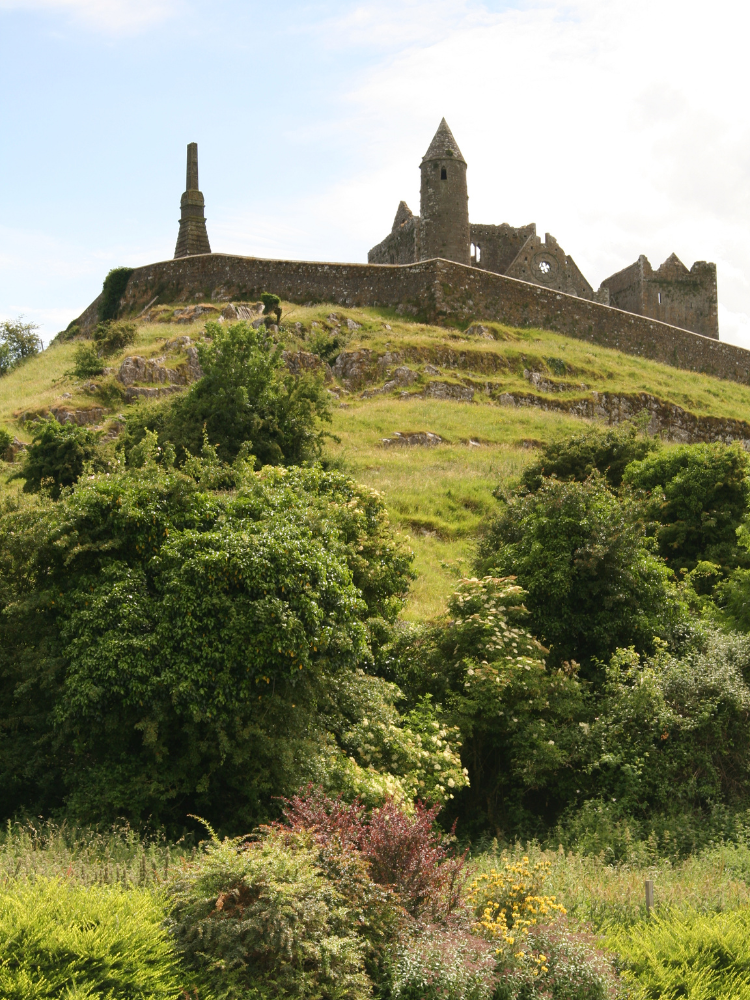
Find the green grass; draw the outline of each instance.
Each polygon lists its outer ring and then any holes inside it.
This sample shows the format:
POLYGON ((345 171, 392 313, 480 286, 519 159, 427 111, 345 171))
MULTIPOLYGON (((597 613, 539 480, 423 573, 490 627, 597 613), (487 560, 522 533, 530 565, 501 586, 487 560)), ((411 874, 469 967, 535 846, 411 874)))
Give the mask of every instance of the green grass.
MULTIPOLYGON (((422 366, 428 361, 440 369, 442 381, 471 381, 476 387, 491 383, 494 391, 536 392, 523 375, 524 368, 541 372, 548 381, 574 386, 583 382, 589 389, 567 389, 551 397, 561 401, 580 398, 592 390, 627 393, 646 392, 698 414, 750 420, 750 387, 640 359, 549 332, 490 325, 496 339, 470 338, 455 330, 410 323, 391 310, 349 309, 323 304, 308 308, 284 303, 285 345, 291 350, 308 349, 312 322, 318 323, 318 333, 331 325, 327 316, 350 317, 362 326, 359 330, 338 332, 348 350, 365 348, 378 354, 398 352, 401 360, 420 374, 406 399, 399 392, 363 399, 359 391, 341 392, 341 404, 334 404, 332 431, 341 439, 328 445, 325 458, 363 482, 383 492, 395 527, 410 536, 417 574, 403 615, 416 620, 439 614, 458 578, 471 569, 478 530, 497 505, 492 490, 517 476, 533 455, 533 445, 580 429, 584 421, 566 414, 496 405, 480 390, 471 404, 418 397, 425 382, 422 366), (396 431, 429 431, 441 435, 444 443, 435 448, 383 448, 381 441, 396 431), (293 328, 297 321, 305 327, 301 336, 293 328)), ((78 409, 102 403, 82 390, 80 383, 65 374, 71 367, 76 343, 57 343, 0 381, 0 424, 25 441, 30 440, 29 427, 18 422, 15 415, 63 403, 78 409)), ((127 354, 138 353, 148 358, 162 355, 165 341, 185 334, 197 338, 205 324, 139 323, 137 344, 106 361, 115 368, 127 354)), ((109 403, 113 416, 125 409, 125 403, 109 403)), ((167 364, 177 363, 177 356, 170 356, 167 364)), ((2 487, 19 489, 18 483, 2 487)))

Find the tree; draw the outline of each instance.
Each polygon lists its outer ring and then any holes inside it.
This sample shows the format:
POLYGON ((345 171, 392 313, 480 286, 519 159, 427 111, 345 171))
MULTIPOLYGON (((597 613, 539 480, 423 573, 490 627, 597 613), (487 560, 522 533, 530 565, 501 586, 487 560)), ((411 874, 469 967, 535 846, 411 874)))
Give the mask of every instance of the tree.
MULTIPOLYGON (((381 616, 394 617, 408 584, 410 556, 392 536, 381 498, 339 475, 314 469, 251 471, 247 464, 234 469, 234 490, 210 488, 220 469, 213 455, 187 463, 183 472, 155 464, 152 453, 143 467, 86 478, 56 503, 45 497, 9 501, 0 522, 0 794, 5 816, 20 808, 48 812, 56 807, 83 821, 99 822, 120 816, 181 826, 192 812, 236 830, 246 830, 274 813, 274 796, 293 793, 306 780, 374 802, 390 793, 407 794, 441 760, 458 788, 463 774, 443 736, 436 747, 433 736, 441 728, 428 704, 416 718, 401 717, 394 706, 401 696, 396 686, 370 674, 370 632, 381 616), (367 739, 368 723, 378 727, 367 739)), ((435 799, 447 798, 432 778, 435 799)))
POLYGON ((629 465, 622 478, 625 486, 649 493, 646 514, 653 522, 659 553, 674 570, 692 571, 701 560, 720 565, 724 573, 749 563, 746 551, 737 544, 737 530, 745 516, 750 495, 749 462, 747 453, 738 445, 728 446, 717 443, 686 445, 668 448, 629 465))
POLYGON ((276 323, 280 324, 282 312, 279 296, 271 293, 262 293, 261 297, 264 307, 264 315, 269 316, 272 314, 276 317, 276 323))
POLYGON ((330 420, 330 407, 321 378, 309 375, 293 376, 284 366, 281 346, 275 345, 263 327, 255 331, 247 322, 239 322, 224 329, 217 323, 206 324, 213 343, 197 348, 204 375, 185 394, 162 406, 136 412, 129 418, 124 443, 126 454, 144 437, 146 429, 156 430, 160 443, 173 442, 180 460, 185 452, 197 456, 203 447, 204 431, 224 461, 231 462, 241 453, 252 454, 260 465, 297 465, 318 456, 325 435, 320 428, 321 421, 330 420))
POLYGON ((3 321, 0 325, 0 375, 7 374, 25 360, 39 353, 43 348, 41 340, 36 332, 38 328, 37 324, 23 322, 21 317, 15 321, 3 321))
POLYGON ((633 645, 639 650, 651 650, 653 637, 672 638, 683 614, 670 580, 671 572, 650 550, 638 504, 629 497, 619 498, 608 488, 602 476, 594 475, 584 483, 546 479, 536 493, 511 497, 480 545, 479 565, 486 571, 518 578, 518 582, 528 593, 529 627, 551 650, 551 662, 556 665, 575 659, 582 664, 584 677, 597 677, 594 660, 606 662, 618 647, 633 645))
POLYGON ((561 480, 585 481, 594 471, 598 471, 612 488, 620 486, 625 469, 631 462, 645 458, 650 453, 658 450, 658 441, 638 433, 637 427, 631 424, 605 428, 594 427, 581 434, 570 436, 543 446, 537 461, 525 468, 521 480, 522 484, 528 491, 537 491, 541 486, 545 477, 555 477, 561 480))
POLYGON ((511 577, 463 580, 449 601, 447 617, 424 626, 402 627, 381 658, 409 698, 431 697, 442 706, 446 723, 458 728, 462 738, 461 758, 471 782, 448 811, 461 817, 461 831, 506 837, 539 835, 567 805, 574 792, 581 730, 578 721, 586 718, 585 686, 580 683, 576 662, 555 668, 547 665, 547 651, 525 627, 529 614, 524 604, 525 592, 511 577))
POLYGON ((37 492, 44 487, 49 488, 51 495, 57 500, 62 489, 73 485, 78 480, 88 462, 97 472, 106 467, 98 448, 100 433, 71 423, 62 425, 53 419, 36 423, 32 435, 32 443, 26 450, 23 464, 16 477, 25 479, 24 492, 37 492))

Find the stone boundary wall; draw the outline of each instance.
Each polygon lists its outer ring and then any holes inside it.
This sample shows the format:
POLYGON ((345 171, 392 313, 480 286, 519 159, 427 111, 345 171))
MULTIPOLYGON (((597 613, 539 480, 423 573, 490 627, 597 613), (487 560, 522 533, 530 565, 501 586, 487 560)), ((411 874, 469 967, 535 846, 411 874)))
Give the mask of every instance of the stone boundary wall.
MULTIPOLYGON (((475 321, 493 321, 516 327, 538 327, 676 367, 750 385, 750 351, 604 305, 483 270, 440 259, 405 265, 346 264, 271 260, 211 253, 157 263, 134 269, 122 300, 122 310, 132 317, 158 295, 158 302, 223 301, 254 299, 267 290, 292 303, 328 302, 351 307, 391 307, 420 321, 464 327, 475 321)), ((85 331, 96 322, 96 300, 76 322, 85 331)))

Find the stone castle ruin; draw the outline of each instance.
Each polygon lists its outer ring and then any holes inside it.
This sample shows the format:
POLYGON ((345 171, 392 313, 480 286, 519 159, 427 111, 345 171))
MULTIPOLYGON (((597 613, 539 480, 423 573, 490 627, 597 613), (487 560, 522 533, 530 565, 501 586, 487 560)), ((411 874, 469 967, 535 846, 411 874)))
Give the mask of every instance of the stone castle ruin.
MULTIPOLYGON (((187 146, 186 189, 182 196, 179 231, 174 258, 133 268, 119 304, 119 316, 139 316, 155 304, 179 303, 198 310, 205 303, 248 302, 269 291, 289 302, 307 303, 323 302, 358 308, 389 308, 416 320, 471 331, 486 321, 522 328, 540 328, 691 371, 702 372, 750 385, 750 351, 718 340, 716 265, 699 261, 689 270, 673 255, 654 271, 646 257, 606 279, 596 293, 574 262, 552 236, 538 237, 535 224, 518 227, 470 223, 468 213, 467 164, 447 124, 443 119, 421 163, 420 216, 415 216, 403 201, 399 206, 390 235, 369 252, 367 264, 262 259, 212 252, 207 234, 203 195, 199 188, 197 143, 187 146)), ((72 325, 90 333, 99 320, 100 295, 72 325)))
POLYGON ((467 164, 444 118, 421 162, 420 215, 416 217, 403 200, 399 205, 390 234, 368 252, 369 264, 405 265, 434 258, 443 258, 603 304, 718 339, 716 264, 697 261, 689 271, 673 253, 655 272, 644 255, 631 266, 604 280, 596 293, 573 260, 549 233, 541 241, 534 223, 519 227, 470 223, 468 209, 467 164))

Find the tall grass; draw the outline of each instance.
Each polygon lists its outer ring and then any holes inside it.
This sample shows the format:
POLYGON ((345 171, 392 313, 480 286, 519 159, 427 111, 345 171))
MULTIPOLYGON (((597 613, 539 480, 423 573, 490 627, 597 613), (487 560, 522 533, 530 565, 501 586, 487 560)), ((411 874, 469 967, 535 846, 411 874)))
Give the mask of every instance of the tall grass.
POLYGON ((608 863, 604 856, 588 856, 562 850, 544 850, 535 845, 518 845, 503 851, 490 851, 477 856, 472 862, 472 872, 478 874, 499 866, 506 860, 515 861, 526 855, 532 863, 547 861, 551 865, 543 893, 555 896, 573 921, 589 924, 599 931, 615 926, 626 927, 635 926, 646 917, 644 883, 647 878, 655 882, 655 912, 664 916, 683 910, 706 914, 738 911, 750 906, 750 848, 744 844, 726 844, 713 846, 698 854, 682 860, 659 857, 655 851, 649 859, 647 850, 641 859, 619 864, 608 863))
POLYGON ((15 881, 32 881, 37 878, 64 879, 84 886, 103 885, 119 885, 123 887, 160 887, 167 880, 170 867, 189 851, 184 843, 174 845, 159 837, 144 838, 127 826, 102 832, 47 822, 36 826, 30 822, 22 824, 8 822, 0 837, 0 885, 15 881))

